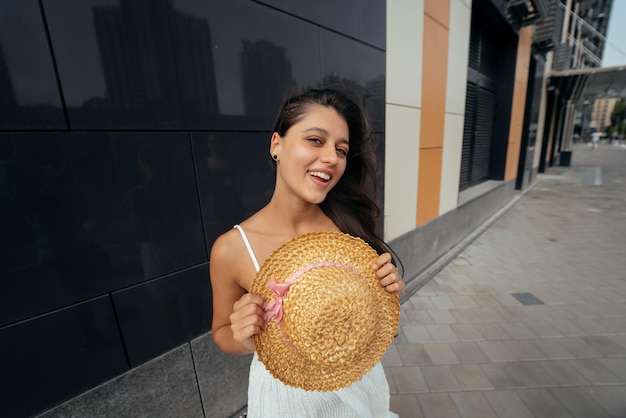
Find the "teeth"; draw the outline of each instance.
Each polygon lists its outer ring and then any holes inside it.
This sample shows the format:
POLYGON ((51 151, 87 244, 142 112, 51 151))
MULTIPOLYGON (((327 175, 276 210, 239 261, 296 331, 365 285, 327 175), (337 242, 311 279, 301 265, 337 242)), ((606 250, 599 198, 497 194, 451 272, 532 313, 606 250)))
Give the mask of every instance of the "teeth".
POLYGON ((330 180, 330 176, 327 174, 321 172, 315 171, 310 171, 309 173, 310 175, 318 177, 326 181, 330 180))

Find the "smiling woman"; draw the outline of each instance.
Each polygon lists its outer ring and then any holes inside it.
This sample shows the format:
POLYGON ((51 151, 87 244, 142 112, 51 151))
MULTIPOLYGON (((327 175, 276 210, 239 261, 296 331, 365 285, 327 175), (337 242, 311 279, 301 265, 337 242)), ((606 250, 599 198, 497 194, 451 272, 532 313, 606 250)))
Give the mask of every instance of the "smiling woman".
MULTIPOLYGON (((267 205, 216 240, 211 251, 210 273, 213 290, 213 337, 217 345, 226 353, 239 354, 254 352, 253 338, 266 330, 269 325, 265 309, 270 301, 250 292, 254 277, 261 268, 259 261, 265 261, 275 250, 294 238, 310 233, 341 232, 360 238, 376 250, 370 272, 380 286, 389 294, 396 294, 403 290, 404 284, 392 260, 391 251, 384 241, 376 235, 376 219, 379 209, 369 191, 375 183, 375 155, 373 149, 373 136, 368 122, 359 106, 345 94, 329 89, 306 91, 287 100, 283 105, 274 126, 269 151, 276 174, 274 193, 267 205)), ((346 387, 330 391, 307 391, 287 385, 270 374, 255 354, 252 361, 248 394, 248 416, 333 416, 376 417, 395 416, 389 409, 389 389, 380 361, 360 379, 346 387)))

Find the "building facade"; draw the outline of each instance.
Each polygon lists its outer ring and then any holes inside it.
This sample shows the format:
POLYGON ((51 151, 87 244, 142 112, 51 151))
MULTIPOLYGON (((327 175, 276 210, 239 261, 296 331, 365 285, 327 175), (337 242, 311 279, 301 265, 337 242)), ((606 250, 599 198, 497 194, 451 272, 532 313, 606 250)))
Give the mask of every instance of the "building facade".
POLYGON ((612 125, 611 119, 611 115, 619 98, 612 98, 602 98, 594 100, 591 116, 590 129, 600 132, 605 132, 606 129, 612 125))
POLYGON ((379 139, 383 235, 401 258, 407 289, 403 299, 418 289, 450 254, 532 182, 539 168, 547 109, 545 68, 552 64, 545 54, 556 46, 538 38, 534 25, 556 10, 543 1, 467 0, 361 0, 302 2, 279 0, 8 0, 0 3, 0 276, 0 416, 238 416, 246 405, 248 356, 229 356, 217 350, 210 333, 212 307, 207 258, 214 238, 261 207, 272 196, 273 176, 268 153, 272 122, 284 93, 305 86, 344 86, 360 97, 379 139))

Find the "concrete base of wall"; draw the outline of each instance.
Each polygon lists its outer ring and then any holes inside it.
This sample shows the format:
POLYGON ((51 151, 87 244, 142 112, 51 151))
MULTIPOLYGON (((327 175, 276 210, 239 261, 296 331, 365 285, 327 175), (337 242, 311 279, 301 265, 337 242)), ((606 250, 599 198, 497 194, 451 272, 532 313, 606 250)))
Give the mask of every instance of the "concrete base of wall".
POLYGON ((193 340, 114 379, 60 405, 38 416, 40 418, 65 417, 123 416, 182 417, 238 417, 240 412, 247 402, 248 374, 252 355, 236 356, 225 354, 214 343, 211 334, 208 333, 193 340))

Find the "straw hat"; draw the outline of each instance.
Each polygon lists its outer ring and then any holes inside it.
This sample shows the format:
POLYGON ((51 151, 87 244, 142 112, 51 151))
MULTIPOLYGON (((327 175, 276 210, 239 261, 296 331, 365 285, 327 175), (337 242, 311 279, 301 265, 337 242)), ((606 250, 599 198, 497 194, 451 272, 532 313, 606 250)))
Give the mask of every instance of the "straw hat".
POLYGON ((379 255, 362 239, 338 232, 314 232, 295 237, 277 249, 267 258, 254 279, 250 291, 263 297, 267 304, 266 311, 267 329, 252 338, 259 359, 273 376, 288 385, 308 390, 329 391, 348 386, 372 369, 385 353, 394 338, 398 324, 400 307, 397 295, 388 292, 380 285, 372 266, 379 255))

